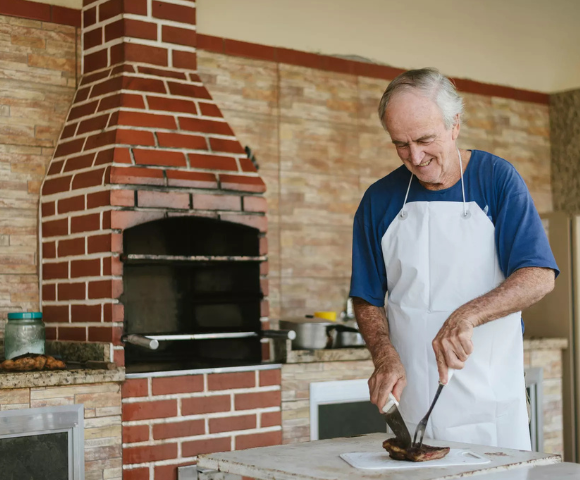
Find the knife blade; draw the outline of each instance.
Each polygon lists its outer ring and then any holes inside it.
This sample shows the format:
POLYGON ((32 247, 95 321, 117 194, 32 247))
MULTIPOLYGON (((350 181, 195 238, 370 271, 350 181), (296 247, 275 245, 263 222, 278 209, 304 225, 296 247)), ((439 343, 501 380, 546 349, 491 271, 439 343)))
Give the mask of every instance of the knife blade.
POLYGON ((412 442, 410 434, 406 425, 398 409, 398 402, 392 394, 389 394, 389 399, 383 408, 383 414, 388 425, 396 436, 402 443, 404 448, 410 447, 412 442))

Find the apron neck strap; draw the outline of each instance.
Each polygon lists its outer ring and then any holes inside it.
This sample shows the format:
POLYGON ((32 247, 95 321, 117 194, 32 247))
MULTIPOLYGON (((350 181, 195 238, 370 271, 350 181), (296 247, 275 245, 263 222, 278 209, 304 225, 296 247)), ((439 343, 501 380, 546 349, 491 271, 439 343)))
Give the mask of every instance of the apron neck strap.
MULTIPOLYGON (((459 160, 460 170, 461 183, 463 206, 463 216, 469 219, 470 213, 467 208, 465 194, 464 182, 463 173, 462 159, 461 154, 459 149, 457 149, 458 156, 459 160)), ((407 202, 410 189, 414 175, 411 172, 411 175, 406 193, 402 209, 400 214, 403 219, 406 215, 404 208, 407 202)))
POLYGON ((465 191, 464 186, 463 171, 462 160, 461 154, 459 149, 457 149, 459 160, 461 179, 462 196, 463 200, 463 213, 464 217, 468 217, 468 213, 469 213, 466 206, 465 191))

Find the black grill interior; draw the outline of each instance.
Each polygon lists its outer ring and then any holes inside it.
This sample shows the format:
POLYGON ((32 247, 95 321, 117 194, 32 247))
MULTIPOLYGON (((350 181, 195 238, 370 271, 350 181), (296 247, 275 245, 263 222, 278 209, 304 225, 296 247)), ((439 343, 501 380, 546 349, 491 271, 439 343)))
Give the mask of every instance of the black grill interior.
MULTIPOLYGON (((260 305, 263 298, 260 285, 260 260, 241 261, 237 258, 214 261, 211 257, 257 257, 259 253, 259 230, 247 226, 200 217, 177 217, 149 222, 126 230, 123 237, 124 259, 123 279, 124 291, 121 300, 125 308, 125 333, 142 335, 247 332, 260 332, 260 305), (138 254, 146 258, 131 258, 138 254)), ((259 337, 240 339, 193 340, 187 341, 161 341, 157 351, 126 344, 125 352, 127 371, 153 371, 163 369, 200 368, 215 366, 231 366, 259 362, 261 357, 259 337)))

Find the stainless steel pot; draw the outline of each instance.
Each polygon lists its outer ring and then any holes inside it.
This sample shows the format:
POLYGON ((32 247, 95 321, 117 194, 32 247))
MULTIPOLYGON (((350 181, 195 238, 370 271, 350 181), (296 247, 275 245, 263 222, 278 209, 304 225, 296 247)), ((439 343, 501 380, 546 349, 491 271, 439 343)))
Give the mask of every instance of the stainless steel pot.
POLYGON ((327 327, 334 325, 334 322, 318 321, 314 318, 305 318, 303 319, 281 320, 279 323, 280 329, 289 330, 293 330, 296 334, 296 338, 292 340, 292 350, 305 350, 322 349, 326 348, 329 342, 329 338, 327 332, 327 327))
POLYGON ((327 335, 328 337, 327 348, 346 348, 363 347, 365 346, 365 342, 361 334, 357 328, 351 327, 341 324, 335 324, 327 327, 327 335))

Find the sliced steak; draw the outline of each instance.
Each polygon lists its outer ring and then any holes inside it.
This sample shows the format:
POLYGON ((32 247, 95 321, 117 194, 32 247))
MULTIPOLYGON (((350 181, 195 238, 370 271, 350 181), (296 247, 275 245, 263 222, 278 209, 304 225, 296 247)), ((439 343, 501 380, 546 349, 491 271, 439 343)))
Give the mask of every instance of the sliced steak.
POLYGON ((415 462, 421 462, 439 459, 444 457, 450 452, 450 447, 434 447, 423 444, 420 448, 413 447, 405 448, 401 445, 400 441, 396 438, 391 438, 383 441, 383 446, 389 453, 391 458, 398 460, 403 460, 415 462))

